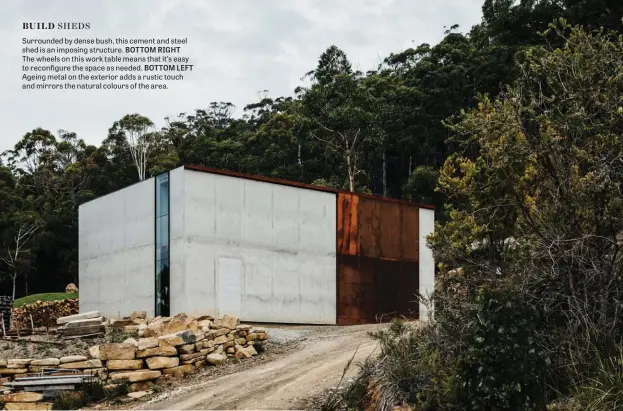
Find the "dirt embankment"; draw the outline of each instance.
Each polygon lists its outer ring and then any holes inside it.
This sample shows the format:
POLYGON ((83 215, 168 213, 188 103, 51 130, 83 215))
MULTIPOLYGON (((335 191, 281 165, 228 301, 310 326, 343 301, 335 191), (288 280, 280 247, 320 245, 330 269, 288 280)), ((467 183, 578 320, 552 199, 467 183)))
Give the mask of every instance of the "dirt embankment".
MULTIPOLYGON (((209 380, 204 380, 191 385, 184 385, 172 391, 161 394, 147 403, 140 404, 137 408, 146 410, 167 409, 303 409, 309 399, 336 385, 340 379, 346 364, 356 352, 353 364, 364 361, 368 356, 375 353, 376 343, 368 336, 368 332, 380 329, 383 325, 365 325, 346 327, 291 327, 267 328, 270 338, 282 341, 297 339, 301 342, 285 353, 268 362, 259 362, 255 365, 223 375, 205 376, 209 380)), ((348 371, 347 378, 356 373, 358 367, 354 366, 348 371)))

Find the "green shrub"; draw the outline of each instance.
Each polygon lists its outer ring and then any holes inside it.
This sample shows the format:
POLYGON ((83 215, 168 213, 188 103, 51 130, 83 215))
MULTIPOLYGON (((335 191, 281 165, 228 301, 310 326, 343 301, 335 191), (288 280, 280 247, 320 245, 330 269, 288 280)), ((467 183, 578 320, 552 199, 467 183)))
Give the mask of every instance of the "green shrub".
POLYGON ((254 347, 257 353, 260 354, 264 353, 266 350, 265 345, 262 343, 257 343, 259 344, 255 344, 254 347))
POLYGON ((438 328, 434 325, 409 326, 399 321, 394 321, 388 330, 376 333, 372 336, 380 343, 381 357, 373 378, 374 386, 377 391, 378 401, 383 409, 389 409, 392 405, 405 403, 412 404, 421 409, 437 408, 446 403, 452 398, 453 374, 454 370, 451 364, 447 363, 442 346, 439 342, 438 328))
POLYGON ((53 404, 53 409, 58 410, 72 410, 79 409, 87 405, 88 401, 84 393, 80 391, 61 391, 55 398, 53 404))
POLYGON ((461 402, 473 410, 545 410, 545 379, 550 361, 538 341, 537 332, 542 322, 540 313, 538 309, 524 302, 514 292, 501 290, 484 290, 478 294, 474 308, 464 329, 467 348, 460 358, 459 367, 459 393, 461 402))
POLYGON ((596 361, 598 370, 597 374, 593 378, 589 378, 583 385, 577 388, 573 398, 579 405, 582 410, 591 411, 604 411, 617 410, 623 408, 623 347, 619 346, 618 352, 614 355, 603 358, 598 354, 596 361))
POLYGON ((72 293, 44 293, 40 294, 35 294, 19 298, 13 301, 13 308, 17 308, 34 303, 38 301, 44 302, 48 301, 52 301, 74 299, 78 299, 78 294, 72 293))
POLYGON ((135 334, 123 332, 122 330, 116 329, 112 329, 108 332, 107 339, 107 340, 111 342, 112 343, 121 343, 127 339, 133 337, 131 338, 135 337, 135 334))
POLYGON ((452 364, 446 361, 452 357, 445 354, 444 344, 437 344, 440 340, 436 323, 409 325, 399 321, 394 321, 387 330, 371 333, 371 337, 378 341, 381 355, 368 357, 359 367, 359 372, 352 382, 337 394, 331 395, 323 405, 322 410, 347 410, 366 409, 391 410, 395 404, 409 404, 417 410, 459 410, 454 405, 454 379, 455 369, 452 364))
POLYGON ((97 380, 84 384, 81 390, 84 394, 89 402, 94 402, 103 400, 107 398, 108 394, 104 388, 104 384, 101 381, 97 380))
POLYGON ((117 385, 112 389, 108 391, 107 397, 111 399, 117 398, 126 395, 130 392, 129 385, 125 383, 124 383, 117 385))

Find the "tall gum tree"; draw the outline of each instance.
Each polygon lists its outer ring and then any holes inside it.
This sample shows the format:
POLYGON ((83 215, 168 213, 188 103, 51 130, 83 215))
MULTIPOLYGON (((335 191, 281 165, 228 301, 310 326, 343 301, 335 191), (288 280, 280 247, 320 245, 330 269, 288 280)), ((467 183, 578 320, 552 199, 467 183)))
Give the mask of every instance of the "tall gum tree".
POLYGON ((313 81, 312 86, 301 91, 302 106, 305 114, 310 120, 311 125, 309 133, 312 137, 326 144, 328 148, 337 152, 343 159, 350 191, 355 191, 357 176, 364 172, 360 162, 363 148, 372 140, 371 126, 373 119, 371 114, 372 102, 371 96, 362 86, 362 77, 360 72, 353 72, 344 52, 333 45, 321 55, 317 69, 309 73, 313 81))

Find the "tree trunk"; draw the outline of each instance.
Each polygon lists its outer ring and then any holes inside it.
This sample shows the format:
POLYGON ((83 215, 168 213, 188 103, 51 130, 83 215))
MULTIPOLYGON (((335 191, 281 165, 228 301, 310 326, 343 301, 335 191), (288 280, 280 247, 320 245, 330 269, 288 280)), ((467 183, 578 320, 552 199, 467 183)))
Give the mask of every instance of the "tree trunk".
POLYGON ((349 184, 350 192, 354 192, 354 172, 352 164, 351 155, 349 151, 346 155, 347 165, 348 174, 349 178, 349 184))
POLYGON ((301 154, 301 145, 299 142, 298 147, 298 158, 297 156, 298 161, 298 165, 300 166, 302 165, 301 154))
POLYGON ((410 154, 409 159, 408 172, 408 176, 411 177, 412 173, 412 154, 410 154))
POLYGON ((349 170, 349 184, 350 192, 354 192, 354 176, 350 169, 349 170))
POLYGON ((387 171, 386 154, 385 150, 383 150, 382 159, 383 163, 382 168, 382 176, 383 192, 383 196, 387 198, 387 171))
POLYGON ((17 277, 18 276, 14 275, 12 277, 12 301, 16 300, 15 299, 16 289, 16 279, 17 277))

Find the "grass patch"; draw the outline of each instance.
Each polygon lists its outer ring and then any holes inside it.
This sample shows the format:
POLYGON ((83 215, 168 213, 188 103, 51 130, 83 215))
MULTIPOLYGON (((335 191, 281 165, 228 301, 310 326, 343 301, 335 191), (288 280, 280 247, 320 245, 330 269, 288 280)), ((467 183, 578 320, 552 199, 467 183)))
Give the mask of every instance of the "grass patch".
POLYGON ((34 303, 38 301, 52 301, 70 299, 77 299, 79 294, 71 293, 42 293, 40 294, 35 294, 23 297, 15 300, 12 306, 15 308, 34 303))

